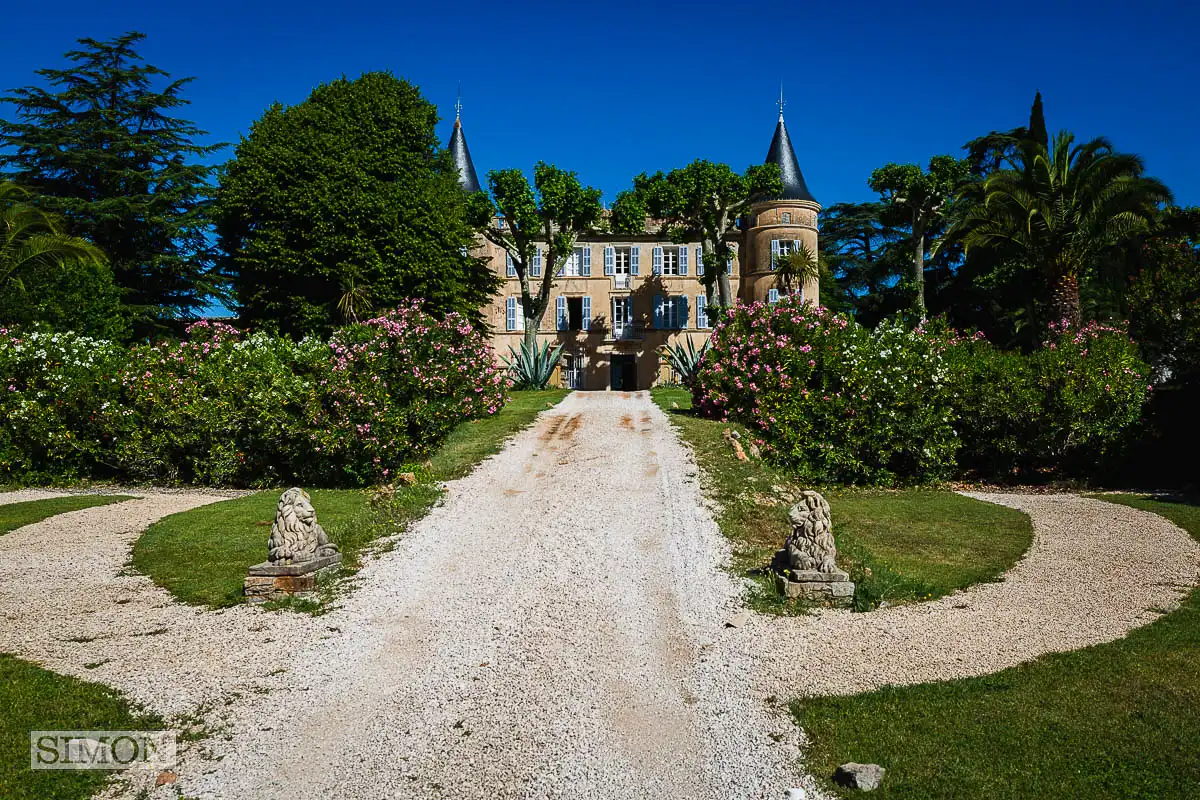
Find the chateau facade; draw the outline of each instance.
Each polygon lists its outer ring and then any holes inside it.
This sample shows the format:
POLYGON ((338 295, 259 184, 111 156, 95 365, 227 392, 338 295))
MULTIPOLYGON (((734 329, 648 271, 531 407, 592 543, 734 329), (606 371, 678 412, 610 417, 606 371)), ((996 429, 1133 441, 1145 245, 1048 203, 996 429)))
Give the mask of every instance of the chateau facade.
MULTIPOLYGON (((697 348, 708 338, 711 328, 705 306, 704 271, 715 266, 703 263, 700 242, 679 244, 648 230, 644 235, 593 233, 580 236, 570 259, 556 279, 538 341, 564 344, 557 382, 565 388, 632 391, 676 379, 658 348, 690 338, 697 348)), ((806 186, 781 111, 765 162, 780 165, 784 192, 754 205, 727 240, 736 254, 727 268, 732 296, 746 303, 777 300, 782 290, 774 270, 775 258, 803 245, 816 254, 820 206, 806 186)), ((520 286, 503 248, 482 241, 477 252, 487 257, 504 284, 484 314, 493 332, 493 346, 499 355, 519 347, 524 334, 520 286)), ((464 188, 472 193, 481 189, 460 122, 456 119, 450 146, 464 188)), ((801 296, 817 301, 819 287, 816 279, 804 282, 801 296)), ((530 278, 541 277, 540 258, 535 258, 530 278)))

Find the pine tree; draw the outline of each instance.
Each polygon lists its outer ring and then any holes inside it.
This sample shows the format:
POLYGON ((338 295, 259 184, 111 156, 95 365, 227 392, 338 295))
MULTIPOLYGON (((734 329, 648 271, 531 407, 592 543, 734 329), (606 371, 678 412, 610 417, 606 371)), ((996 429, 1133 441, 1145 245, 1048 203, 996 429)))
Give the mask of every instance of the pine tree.
POLYGON ((107 41, 80 38, 81 49, 65 53, 69 67, 36 71, 46 85, 20 88, 0 100, 15 107, 17 120, 0 122, 0 164, 12 172, 13 179, 42 196, 41 205, 65 219, 69 233, 91 240, 107 254, 122 294, 122 312, 132 321, 137 335, 147 334, 173 318, 190 316, 224 294, 225 282, 216 267, 206 214, 212 167, 196 162, 224 145, 198 145, 194 140, 206 134, 191 122, 171 116, 172 111, 189 103, 180 95, 192 78, 172 79, 168 73, 144 62, 134 47, 146 36, 134 31, 107 41))

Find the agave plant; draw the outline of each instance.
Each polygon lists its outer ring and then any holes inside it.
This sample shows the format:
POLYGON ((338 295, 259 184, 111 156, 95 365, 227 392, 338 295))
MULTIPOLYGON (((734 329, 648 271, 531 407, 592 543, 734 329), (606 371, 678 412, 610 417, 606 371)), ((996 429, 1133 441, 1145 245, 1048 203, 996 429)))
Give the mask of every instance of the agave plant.
POLYGON ((695 379, 701 361, 709 346, 709 340, 705 340, 698 349, 690 338, 686 338, 680 343, 663 345, 658 351, 666 358, 684 385, 690 387, 695 379))
POLYGON ((517 389, 545 389, 560 359, 563 347, 561 343, 552 347, 547 343, 543 343, 540 349, 537 345, 523 340, 519 352, 509 346, 510 358, 502 358, 511 372, 517 389))

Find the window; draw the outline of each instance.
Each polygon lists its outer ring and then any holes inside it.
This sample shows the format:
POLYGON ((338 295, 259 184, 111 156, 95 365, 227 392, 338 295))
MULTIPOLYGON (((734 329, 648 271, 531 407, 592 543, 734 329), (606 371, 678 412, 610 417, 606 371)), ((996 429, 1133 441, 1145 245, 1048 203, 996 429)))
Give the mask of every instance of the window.
POLYGON ((535 277, 540 277, 542 270, 542 248, 537 246, 533 259, 531 274, 535 277))
POLYGON ((791 212, 781 212, 781 222, 786 224, 791 222, 791 212))
POLYGON ((628 247, 619 247, 609 246, 604 249, 605 276, 614 276, 614 288, 623 289, 631 288, 631 276, 637 276, 639 272, 639 260, 640 248, 636 246, 628 247))
POLYGON ((781 256, 799 252, 801 247, 801 242, 797 240, 791 240, 771 239, 771 268, 773 271, 776 267, 778 258, 781 256))
POLYGON ((612 298, 612 336, 617 339, 628 338, 633 338, 634 333, 632 319, 632 298, 627 296, 612 298))
POLYGON ((768 289, 768 303, 773 304, 778 302, 779 298, 779 290, 775 288, 768 289))
POLYGON ((582 276, 590 276, 591 268, 591 247, 577 247, 573 251, 560 271, 561 276, 575 277, 582 276))
POLYGON ((653 270, 655 275, 688 275, 688 265, 689 249, 685 246, 668 246, 666 247, 655 247, 653 251, 653 270))
POLYGON ((506 253, 506 277, 515 277, 516 273, 515 266, 511 254, 506 253))
POLYGON ((524 324, 524 319, 521 301, 519 297, 511 296, 506 299, 506 330, 510 331, 523 330, 524 324))
POLYGON ((556 313, 557 329, 561 331, 590 330, 591 306, 591 300, 590 296, 576 297, 571 297, 560 295, 556 300, 556 313))
POLYGON ((688 313, 687 296, 668 296, 656 295, 654 299, 655 303, 655 312, 654 317, 655 327, 661 329, 683 329, 687 327, 689 314, 688 313))
POLYGON ((697 328, 703 329, 707 329, 709 326, 706 307, 706 295, 697 295, 696 299, 697 317, 697 328))
POLYGON ((614 274, 620 275, 624 274, 626 275, 630 273, 631 256, 631 252, 630 248, 614 248, 614 274))

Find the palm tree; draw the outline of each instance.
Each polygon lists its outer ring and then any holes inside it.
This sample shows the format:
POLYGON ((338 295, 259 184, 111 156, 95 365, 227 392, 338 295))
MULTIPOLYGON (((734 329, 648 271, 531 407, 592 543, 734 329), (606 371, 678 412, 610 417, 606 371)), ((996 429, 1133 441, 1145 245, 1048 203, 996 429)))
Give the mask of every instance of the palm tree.
POLYGON ((41 268, 60 268, 71 262, 103 264, 106 258, 101 250, 87 240, 66 234, 60 219, 28 203, 31 194, 9 181, 0 181, 0 282, 0 291, 11 285, 23 290, 22 273, 41 268))
MULTIPOLYGON (((805 283, 817 279, 819 275, 819 267, 817 257, 802 241, 795 251, 779 255, 776 261, 775 271, 777 283, 784 294, 789 296, 796 289, 802 288, 805 283)), ((812 298, 814 303, 818 302, 816 298, 812 298)))
POLYGON ((976 188, 977 202, 968 204, 954 228, 966 247, 992 247, 1013 249, 1044 274, 1051 291, 1053 319, 1077 326, 1080 321, 1080 278, 1098 263, 1104 250, 1147 228, 1160 204, 1171 202, 1171 192, 1162 182, 1144 175, 1144 164, 1137 155, 1116 153, 1108 139, 1100 138, 1075 146, 1073 134, 1061 131, 1048 145, 1031 137, 1022 141, 1017 155, 1009 161, 1012 168, 996 170, 976 188))

